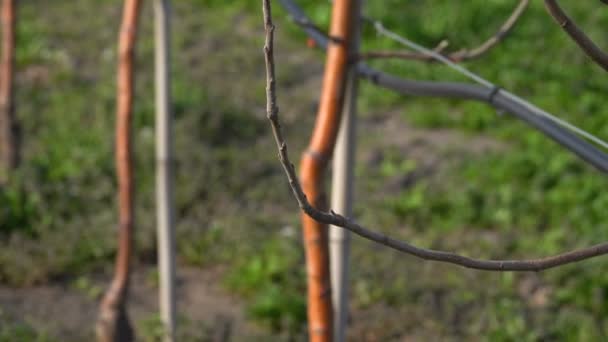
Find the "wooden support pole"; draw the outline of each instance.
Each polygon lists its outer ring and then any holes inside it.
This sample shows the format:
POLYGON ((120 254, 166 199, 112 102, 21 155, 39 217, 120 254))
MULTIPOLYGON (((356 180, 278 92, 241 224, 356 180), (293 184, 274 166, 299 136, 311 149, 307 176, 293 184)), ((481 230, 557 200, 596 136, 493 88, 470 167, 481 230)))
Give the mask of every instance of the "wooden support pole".
MULTIPOLYGON (((331 207, 335 212, 348 217, 352 216, 352 211, 356 142, 356 127, 358 79, 356 64, 349 65, 345 88, 341 122, 333 157, 331 207)), ((330 226, 330 266, 333 306, 333 341, 340 342, 345 341, 348 316, 348 285, 350 244, 350 233, 346 230, 339 227, 330 226)), ((359 24, 356 20, 352 25, 352 33, 349 56, 358 56, 359 40, 359 24)), ((354 0, 352 16, 357 19, 360 15, 360 0, 354 0)))
POLYGON ((175 284, 176 273, 175 266, 175 243, 174 218, 172 152, 172 112, 171 108, 170 59, 170 0, 154 0, 155 28, 155 74, 156 104, 156 195, 157 217, 158 265, 160 282, 159 287, 159 303, 161 320, 164 326, 164 341, 173 342, 175 337, 176 313, 175 284))
POLYGON ((1 49, 0 64, 0 170, 0 182, 4 183, 8 181, 8 178, 11 172, 17 165, 19 160, 18 155, 18 148, 17 125, 15 114, 14 98, 15 52, 15 43, 16 11, 15 0, 2 0, 0 11, 1 49))

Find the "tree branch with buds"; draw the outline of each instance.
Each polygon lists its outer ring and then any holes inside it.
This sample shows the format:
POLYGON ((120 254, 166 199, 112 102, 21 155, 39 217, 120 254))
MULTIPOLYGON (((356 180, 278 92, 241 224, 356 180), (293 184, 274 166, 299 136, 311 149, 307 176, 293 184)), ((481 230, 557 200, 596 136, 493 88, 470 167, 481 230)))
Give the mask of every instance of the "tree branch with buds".
MULTIPOLYGON (((507 20, 503 24, 498 31, 480 45, 470 49, 461 49, 457 51, 445 54, 446 57, 455 62, 459 62, 474 59, 480 57, 502 42, 508 36, 527 8, 529 4, 529 0, 521 0, 515 8, 507 20)), ((362 53, 357 58, 361 60, 368 59, 392 58, 401 59, 416 60, 428 62, 436 62, 433 58, 426 54, 409 51, 371 51, 362 53)), ((443 54, 443 50, 448 46, 447 41, 444 40, 437 45, 435 51, 443 54)))
POLYGON ((590 247, 572 250, 552 256, 537 259, 519 260, 490 260, 478 259, 450 252, 445 251, 422 248, 369 229, 352 220, 331 211, 327 212, 316 209, 309 202, 305 195, 299 182, 293 165, 290 160, 286 142, 283 135, 279 119, 279 110, 277 106, 275 68, 273 45, 273 38, 274 26, 272 22, 270 6, 270 0, 263 0, 263 10, 266 35, 264 50, 267 78, 266 80, 267 114, 279 153, 280 162, 285 172, 290 187, 301 210, 315 220, 319 222, 344 228, 362 237, 403 253, 411 255, 422 259, 454 264, 467 268, 491 271, 540 271, 584 260, 602 255, 608 254, 608 242, 601 243, 590 247))

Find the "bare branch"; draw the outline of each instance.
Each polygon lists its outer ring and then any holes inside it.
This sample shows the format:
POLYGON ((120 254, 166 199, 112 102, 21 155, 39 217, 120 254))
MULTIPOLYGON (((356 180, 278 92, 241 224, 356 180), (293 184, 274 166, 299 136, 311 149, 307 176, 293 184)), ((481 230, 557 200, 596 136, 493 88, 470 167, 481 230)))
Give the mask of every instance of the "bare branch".
MULTIPOLYGON (((559 5, 556 0, 545 0, 545 6, 550 15, 551 15, 560 26, 571 38, 579 47, 582 50, 594 61, 608 72, 608 54, 601 50, 568 16, 559 5)), ((601 2, 608 3, 607 1, 603 1, 601 2)))
POLYGON ((474 269, 493 271, 539 271, 583 260, 602 255, 608 254, 608 242, 581 249, 577 249, 553 256, 538 259, 522 260, 485 260, 472 258, 450 252, 421 248, 408 243, 368 229, 345 217, 333 212, 324 212, 313 207, 308 201, 297 178, 295 169, 288 156, 287 145, 283 136, 278 115, 279 111, 276 102, 276 90, 273 48, 273 27, 270 13, 270 0, 264 0, 264 16, 267 29, 266 32, 265 57, 267 77, 267 117, 270 122, 279 153, 279 158, 287 177, 291 189, 302 211, 319 222, 344 228, 365 238, 398 251, 424 259, 454 264, 474 269))
MULTIPOLYGON (((507 37, 517 22, 521 17, 527 8, 530 0, 521 0, 507 20, 503 24, 498 31, 479 46, 469 49, 463 49, 444 55, 454 62, 459 62, 474 59, 479 57, 490 50, 497 45, 507 37)), ((359 60, 386 58, 393 58, 415 60, 430 62, 436 62, 433 58, 428 55, 409 51, 372 51, 368 52, 362 53, 358 56, 359 60)), ((442 41, 435 49, 436 52, 441 52, 440 46, 446 41, 442 41)))
MULTIPOLYGON (((361 77, 375 84, 405 95, 451 98, 484 102, 499 110, 505 111, 546 135, 604 173, 608 173, 608 155, 599 150, 590 143, 551 121, 537 115, 524 106, 519 105, 506 96, 501 92, 466 83, 430 81, 420 81, 408 79, 387 74, 372 68, 362 62, 358 62, 358 72, 361 77)), ((292 17, 311 22, 310 20, 300 8, 291 0, 278 0, 292 17)), ((326 49, 328 44, 328 38, 320 33, 307 27, 302 28, 315 42, 321 48, 326 49)))

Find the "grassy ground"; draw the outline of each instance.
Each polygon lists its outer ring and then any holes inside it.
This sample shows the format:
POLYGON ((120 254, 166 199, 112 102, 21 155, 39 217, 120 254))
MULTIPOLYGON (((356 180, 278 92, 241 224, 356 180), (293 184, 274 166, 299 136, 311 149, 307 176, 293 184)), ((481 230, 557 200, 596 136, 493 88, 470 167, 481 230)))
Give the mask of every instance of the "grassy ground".
MULTIPOLYGON (((607 239, 605 179, 552 142, 508 116, 501 116, 481 104, 430 99, 404 98, 362 83, 355 216, 363 223, 424 246, 448 249, 483 257, 536 257, 607 239)), ((264 75, 261 48, 263 38, 258 2, 201 0, 175 3, 174 55, 179 263, 213 274, 192 281, 213 281, 228 296, 235 296, 262 335, 288 339, 303 339, 305 330, 304 273, 297 210, 284 181, 264 115, 264 75)), ((113 151, 115 43, 120 6, 119 2, 84 0, 51 2, 38 0, 19 4, 17 105, 24 136, 24 162, 13 183, 0 191, 0 281, 7 296, 36 302, 34 287, 64 288, 66 292, 85 292, 83 301, 93 308, 109 274, 115 241, 115 189, 113 151)), ((351 337, 355 340, 598 340, 607 338, 608 279, 601 271, 602 259, 537 274, 490 274, 417 261, 355 238, 353 248, 351 337)), ((588 61, 549 18, 535 1, 511 37, 500 47, 467 67, 600 136, 608 136, 606 116, 601 112, 603 71, 588 61)), ((385 0, 367 3, 366 13, 407 36, 430 46, 447 37, 452 48, 482 41, 498 27, 514 5, 512 1, 472 1, 466 2, 385 0)), ((304 38, 277 7, 279 98, 283 121, 294 157, 304 148, 313 122, 323 58, 321 54, 304 48, 304 38)), ((153 132, 151 7, 145 4, 139 42, 135 133, 137 185, 137 269, 148 269, 155 259, 153 178, 153 132)), ((83 323, 74 333, 60 328, 66 324, 55 317, 28 317, 7 300, 0 302, 0 340, 64 340, 70 336, 89 336, 92 325, 83 323), (58 321, 41 327, 39 321, 58 321)), ((442 66, 384 60, 373 65, 411 78, 461 80, 442 66)), ((601 30, 608 17, 589 3, 568 4, 573 15, 602 46, 606 46, 601 30)), ((327 25, 328 2, 309 2, 305 7, 321 25, 327 25)), ((365 28, 364 48, 398 48, 365 28)), ((154 340, 154 318, 139 316, 140 336, 154 340)), ((232 335, 236 341, 245 338, 237 328, 232 335)), ((188 334, 192 340, 204 339, 201 334, 188 334)))

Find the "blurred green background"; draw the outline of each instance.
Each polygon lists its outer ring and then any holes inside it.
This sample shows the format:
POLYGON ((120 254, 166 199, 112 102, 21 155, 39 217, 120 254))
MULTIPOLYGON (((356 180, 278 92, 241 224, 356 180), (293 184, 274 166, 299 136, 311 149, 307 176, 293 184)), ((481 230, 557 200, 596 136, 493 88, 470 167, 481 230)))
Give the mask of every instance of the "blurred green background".
MULTIPOLYGON (((91 338, 96 303, 108 280, 115 250, 116 212, 113 146, 116 40, 122 3, 104 0, 36 0, 18 3, 17 78, 17 114, 23 128, 23 163, 10 184, 0 190, 0 340, 65 341, 91 338), (58 317, 44 317, 26 308, 54 304, 36 297, 37 290, 56 287, 80 297, 61 311, 84 311, 75 327, 58 317)), ((282 173, 264 113, 265 106, 261 2, 249 0, 174 1, 173 61, 175 126, 177 231, 180 267, 205 274, 200 278, 234 301, 236 310, 243 313, 247 328, 229 328, 229 340, 300 340, 305 338, 305 284, 298 212, 282 173)), ((480 103, 399 96, 361 81, 355 217, 364 224, 418 244, 488 258, 538 257, 608 239, 608 195, 602 190, 608 183, 599 173, 527 126, 480 103)), ((351 323, 349 334, 352 340, 519 340, 602 340, 608 338, 608 277, 603 274, 604 257, 540 273, 485 273, 416 260, 354 237, 351 278, 351 323)), ((483 57, 465 64, 474 71, 600 137, 608 137, 608 117, 602 111, 605 72, 588 60, 548 16, 541 2, 534 0, 508 39, 483 57)), ((481 43, 500 26, 518 2, 502 0, 439 1, 382 0, 365 2, 365 14, 383 21, 385 26, 429 47, 446 38, 453 50, 481 43)), ((150 2, 145 2, 138 41, 134 141, 136 150, 137 264, 148 287, 155 288, 154 137, 152 14, 150 2)), ((275 2, 277 66, 281 114, 294 160, 305 147, 313 124, 324 59, 322 52, 306 49, 305 37, 275 2)), ((608 10, 595 2, 571 2, 563 6, 600 46, 608 46, 602 27, 608 24, 608 10)), ((443 66, 415 62, 389 60, 369 62, 375 67, 413 79, 464 80, 443 66)), ((217 324, 182 314, 180 340, 214 340, 217 324)), ((134 318, 142 341, 159 337, 155 312, 142 312, 134 318)), ((298 1, 322 28, 328 26, 329 1, 298 1)), ((363 50, 401 48, 365 27, 363 50)), ((134 294, 144 284, 133 283, 134 294)), ((146 301, 156 301, 153 290, 146 301)))

